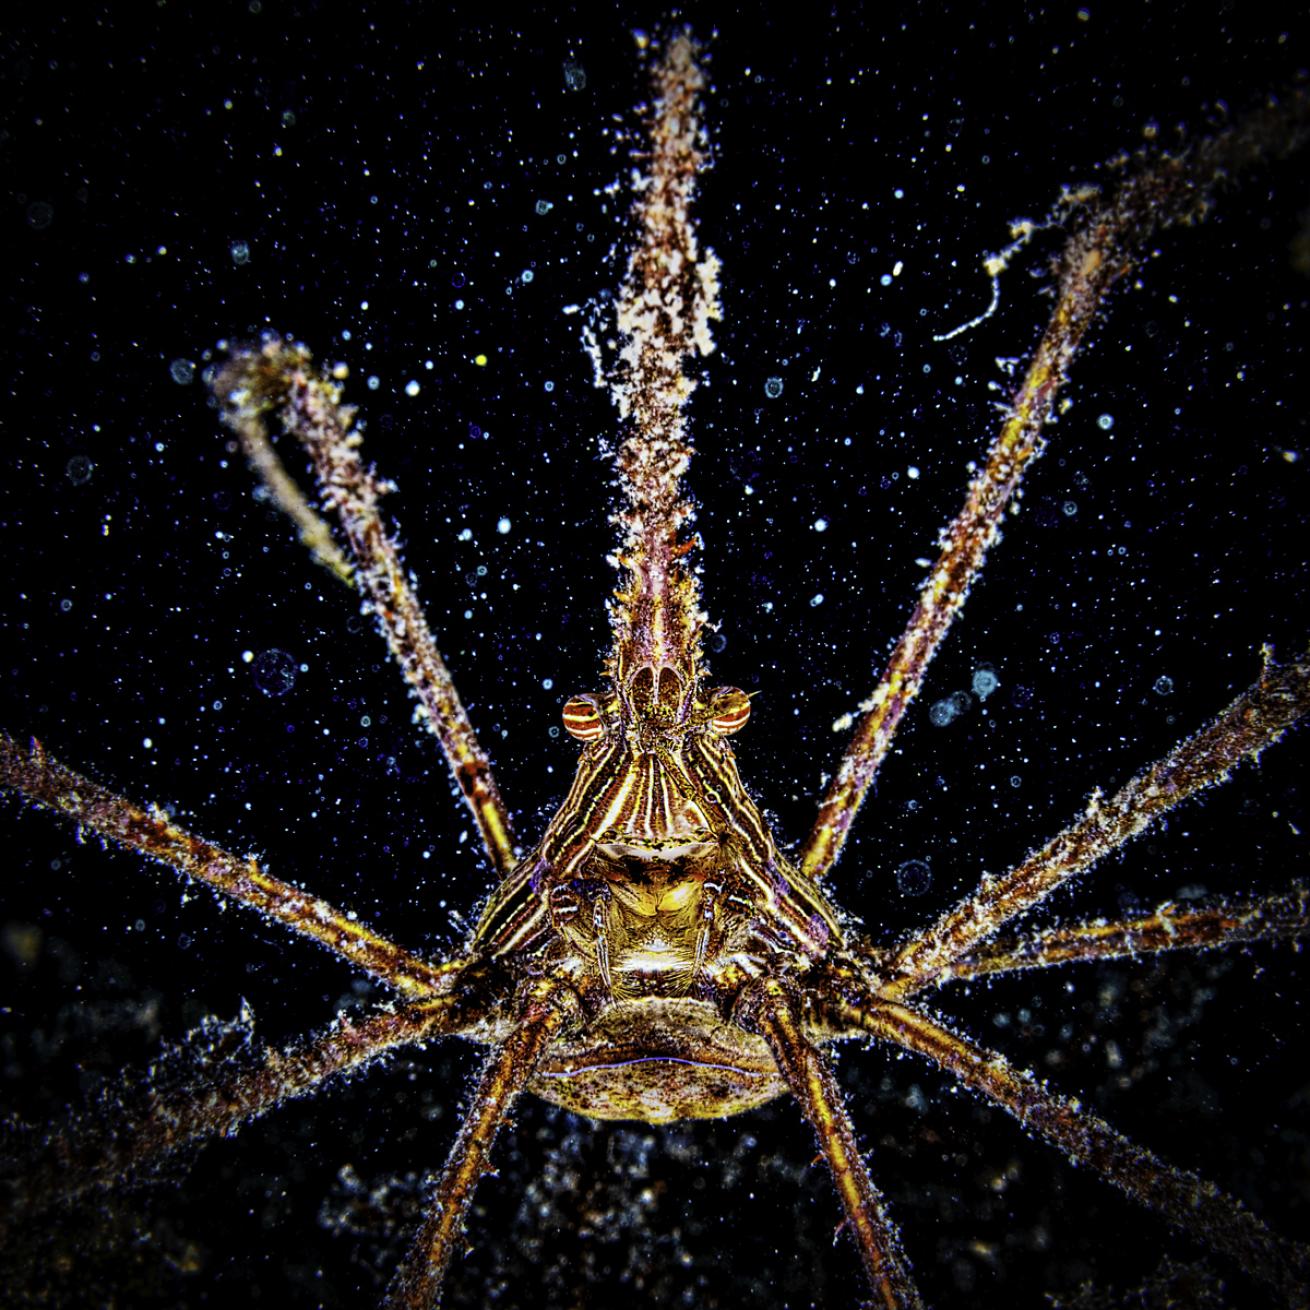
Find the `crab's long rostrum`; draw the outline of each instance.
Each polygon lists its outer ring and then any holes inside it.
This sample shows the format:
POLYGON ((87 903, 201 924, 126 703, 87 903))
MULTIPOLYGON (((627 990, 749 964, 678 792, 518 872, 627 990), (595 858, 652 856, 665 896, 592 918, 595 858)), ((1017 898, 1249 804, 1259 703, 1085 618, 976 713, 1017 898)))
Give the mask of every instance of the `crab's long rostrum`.
POLYGON ((271 876, 255 859, 239 857, 181 829, 159 810, 144 810, 123 797, 49 758, 36 740, 26 748, 0 732, 0 785, 14 788, 39 805, 62 813, 82 828, 160 862, 326 946, 349 963, 375 976, 403 994, 417 998, 450 992, 463 962, 431 964, 365 928, 356 918, 300 888, 271 876))
POLYGON ((533 1073, 548 1045, 579 1017, 578 995, 568 986, 543 977, 527 984, 516 1008, 516 1026, 505 1042, 488 1056, 472 1103, 467 1110, 446 1166, 428 1201, 428 1215, 391 1284, 385 1304, 388 1310, 427 1310, 435 1304, 455 1246, 460 1241, 469 1204, 479 1179, 489 1170, 489 1157, 499 1129, 513 1103, 533 1073))
POLYGON ((920 1310, 923 1305, 900 1247, 899 1235, 880 1194, 867 1173, 844 1102, 825 1055, 803 1032, 797 997, 790 987, 776 979, 762 977, 746 987, 733 1017, 765 1038, 789 1087, 815 1131, 858 1246, 868 1279, 885 1310, 920 1310))
POLYGON ((460 998, 447 996, 357 1018, 341 1015, 324 1033, 283 1048, 264 1049, 253 1056, 244 1053, 207 1077, 203 1090, 188 1078, 178 1087, 160 1087, 153 1076, 140 1088, 114 1092, 111 1113, 85 1121, 79 1117, 47 1134, 35 1151, 21 1153, 15 1177, 0 1185, 0 1236, 7 1218, 16 1218, 72 1199, 91 1188, 113 1184, 130 1175, 146 1172, 161 1158, 202 1139, 227 1135, 285 1102, 310 1094, 331 1078, 363 1068, 393 1049, 458 1032, 479 1016, 460 998))
POLYGON ((228 421, 247 445, 267 445, 263 415, 274 411, 285 429, 301 442, 311 456, 325 502, 335 511, 355 562, 354 576, 368 609, 374 615, 405 678, 417 698, 426 724, 439 740, 456 781, 476 823, 492 865, 502 877, 515 862, 508 816, 496 785, 489 760, 478 741, 429 628, 395 540, 380 514, 379 503, 386 489, 359 456, 361 437, 354 425, 354 410, 342 403, 340 386, 316 367, 306 348, 273 338, 259 347, 235 351, 212 384, 228 421))
POLYGON ((947 966, 931 981, 935 987, 953 981, 1072 963, 1136 957, 1177 950, 1200 950, 1261 941, 1296 940, 1310 937, 1310 893, 1305 886, 1294 886, 1289 892, 1252 899, 1237 898, 1187 906, 1169 902, 1151 914, 1120 921, 1093 920, 1054 927, 1027 936, 1018 933, 997 937, 947 966))
POLYGON ((986 879, 977 890, 925 931, 918 933, 898 953, 884 994, 906 996, 930 984, 956 960, 966 957, 1007 923, 1147 827, 1165 813, 1201 789, 1222 779, 1246 757, 1255 757, 1310 710, 1310 664, 1310 660, 1282 666, 1267 662, 1259 680, 1202 730, 1176 747, 1169 755, 1129 781, 1110 799, 1094 794, 1083 817, 1002 877, 986 879))
POLYGON ((684 408, 695 386, 684 370, 688 356, 712 352, 709 323, 719 316, 717 296, 718 263, 712 252, 700 252, 690 212, 696 177, 704 162, 704 142, 696 105, 703 83, 692 39, 684 33, 674 38, 655 70, 655 101, 650 118, 651 138, 644 179, 633 213, 638 232, 615 311, 621 351, 607 378, 627 434, 615 455, 625 506, 615 518, 623 533, 617 560, 625 574, 610 612, 616 640, 611 672, 618 681, 641 663, 673 667, 690 680, 695 674, 703 623, 697 581, 685 559, 696 542, 682 533, 691 509, 679 485, 691 458, 684 408))
POLYGON ((1123 176, 1100 193, 1067 194, 1053 221, 1072 230, 1056 268, 1057 298, 1052 315, 983 467, 971 484, 963 510, 942 533, 940 554, 920 592, 916 606, 871 697, 862 703, 854 734, 823 799, 801 854, 801 869, 813 878, 823 878, 837 859, 856 814, 887 753, 904 712, 919 690, 928 666, 964 602, 1030 462, 1043 451, 1045 425, 1080 344, 1111 287, 1136 264, 1151 239, 1163 228, 1202 217, 1219 185, 1240 170, 1300 145, 1310 111, 1310 97, 1297 93, 1179 155, 1129 161, 1123 176))
POLYGON ((1088 1168, 1170 1221, 1236 1261, 1250 1274, 1275 1289, 1294 1305, 1303 1305, 1310 1290, 1310 1249, 1277 1236, 1237 1200, 1195 1174, 1172 1167, 1150 1152, 1132 1143, 1076 1101, 1051 1091, 1030 1073, 1013 1068, 1000 1053, 978 1046, 915 1007, 878 1000, 870 993, 861 1002, 831 1001, 824 1009, 837 1026, 861 1032, 921 1055, 1015 1117, 1021 1124, 1062 1151, 1075 1163, 1088 1168))

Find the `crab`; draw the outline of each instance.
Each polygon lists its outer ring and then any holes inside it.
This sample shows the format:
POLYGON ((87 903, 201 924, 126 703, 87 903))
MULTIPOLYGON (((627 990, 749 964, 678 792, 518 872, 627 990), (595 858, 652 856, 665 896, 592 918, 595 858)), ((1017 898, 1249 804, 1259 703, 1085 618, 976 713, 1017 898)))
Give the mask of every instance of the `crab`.
MULTIPOLYGON (((237 442, 328 570, 363 594, 447 754, 481 848, 502 879, 466 941, 444 959, 406 950, 309 892, 192 835, 165 811, 142 809, 51 758, 40 744, 4 738, 4 781, 110 840, 147 853, 326 946, 409 1000, 344 1017, 316 1037, 229 1053, 217 1037, 202 1078, 120 1091, 113 1131, 72 1120, 33 1146, 14 1194, 28 1206, 65 1201, 138 1172, 205 1135, 225 1132, 396 1048, 459 1032, 491 1047, 454 1151, 388 1295, 396 1306, 433 1303, 492 1141, 522 1089, 592 1118, 662 1121, 732 1116, 791 1093, 816 1128, 874 1293, 889 1307, 918 1304, 917 1284, 879 1191, 867 1172, 830 1066, 832 1043, 863 1037, 925 1057, 1189 1230, 1201 1228, 1223 1257, 1294 1301, 1305 1289, 1305 1255, 1230 1198, 1123 1138, 1094 1114, 956 1030, 919 999, 946 986, 1070 960, 1092 961, 1304 935, 1302 892, 1185 900, 1023 935, 1006 924, 1277 738, 1307 709, 1306 665, 1269 659, 1250 686, 1161 758, 1092 798, 1056 841, 896 941, 866 935, 829 893, 852 822, 1033 454, 1083 331, 1150 238, 1208 206, 1217 176, 1286 145, 1300 102, 1216 133, 1184 155, 1124 165, 1101 190, 1067 195, 1052 221, 1071 233, 1057 270, 1054 323, 1011 398, 1002 431, 920 592, 920 606, 873 693, 851 710, 856 735, 833 774, 806 843, 789 853, 735 769, 732 740, 751 718, 751 695, 708 676, 716 633, 703 615, 682 476, 689 457, 683 411, 694 384, 685 359, 711 349, 718 263, 699 247, 688 213, 703 148, 693 109, 702 84, 692 42, 674 37, 657 66, 647 179, 637 202, 639 237, 614 314, 614 343, 602 365, 627 435, 615 453, 623 496, 612 646, 597 684, 564 703, 560 725, 583 751, 569 795, 530 842, 518 845, 489 765, 424 625, 378 507, 384 488, 358 457, 358 437, 333 373, 321 370, 304 349, 278 337, 231 353, 212 383, 237 442), (307 448, 349 546, 343 553, 282 469, 264 428, 272 414, 307 448)), ((929 721, 943 728, 969 706, 958 692, 928 705, 929 721)), ((909 859, 895 873, 906 898, 922 893, 928 865, 909 859)), ((282 661, 251 655, 266 692, 294 674, 282 661)), ((984 702, 1003 675, 979 666, 969 689, 984 702)))

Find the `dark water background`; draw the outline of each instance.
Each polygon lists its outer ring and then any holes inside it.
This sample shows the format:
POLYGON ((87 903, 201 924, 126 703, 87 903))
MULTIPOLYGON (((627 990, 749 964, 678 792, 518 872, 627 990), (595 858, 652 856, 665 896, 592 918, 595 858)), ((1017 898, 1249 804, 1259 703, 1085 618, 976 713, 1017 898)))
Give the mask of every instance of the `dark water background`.
MULTIPOLYGON (((459 942, 488 882, 436 751, 348 593, 310 562, 225 441, 200 379, 217 341, 276 327, 345 362, 429 612, 523 836, 536 834, 567 784, 576 747, 557 728, 562 700, 593 685, 606 638, 610 478, 596 451, 615 423, 580 345, 580 327, 616 284, 634 106, 646 92, 631 30, 658 13, 568 11, 515 26, 469 7, 364 4, 352 12, 264 3, 32 9, 0 23, 5 458, 0 487, 0 724, 132 795, 435 954, 459 942)), ((1024 356, 1047 313, 1042 243, 1004 279, 1001 313, 945 345, 931 340, 987 304, 980 257, 1154 124, 1165 143, 1288 86, 1310 59, 1305 27, 1282 28, 1252 5, 1104 6, 855 6, 722 16, 709 58, 714 167, 704 180, 700 231, 723 258, 725 319, 694 406, 695 466, 716 677, 760 692, 739 749, 742 771, 788 843, 800 840, 841 741, 830 725, 867 694, 1011 383, 998 361, 1024 356)), ((1113 788, 1219 709, 1257 675, 1262 641, 1289 655, 1306 641, 1310 499, 1306 388, 1310 157, 1258 173, 1199 230, 1168 235, 1095 332, 1045 456, 902 734, 833 883, 876 940, 894 940, 1059 829, 1096 785, 1113 788), (928 709, 970 687, 985 668, 998 686, 942 727, 928 709)), ((787 1103, 737 1120, 664 1129, 594 1126, 534 1102, 522 1105, 449 1287, 451 1306, 850 1306, 863 1292, 809 1133, 787 1103)), ((476 1057, 456 1044, 392 1064, 213 1146, 162 1186, 114 1197, 5 1255, 15 1305, 374 1305, 400 1239, 358 1195, 381 1184, 403 1216, 407 1177, 443 1159, 476 1057)), ((0 952, 0 1092, 8 1109, 37 1123, 213 1014, 233 1020, 248 1000, 263 1038, 282 1041, 375 994, 324 954, 98 844, 5 801, 0 952)), ((1170 1159, 1205 1173, 1293 1237, 1310 1227, 1303 966, 1289 946, 1022 978, 941 996, 942 1011, 1170 1159)), ((839 1073, 926 1294, 934 1305, 1039 1307, 1091 1285, 1103 1305, 1125 1304, 1167 1255, 1194 1267, 1173 1304, 1262 1306, 1260 1289, 916 1062, 851 1048, 839 1073)), ((1099 869, 1050 913, 1122 915, 1182 896, 1282 888, 1306 865, 1305 732, 1099 869)))

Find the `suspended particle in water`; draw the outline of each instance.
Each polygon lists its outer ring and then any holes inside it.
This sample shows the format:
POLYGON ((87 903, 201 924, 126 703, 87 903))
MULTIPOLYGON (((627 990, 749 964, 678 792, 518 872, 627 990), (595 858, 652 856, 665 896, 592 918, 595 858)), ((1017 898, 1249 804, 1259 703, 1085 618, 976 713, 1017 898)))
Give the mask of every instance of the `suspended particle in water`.
POLYGON ((999 679, 994 669, 987 665, 983 665, 974 670, 971 681, 971 687, 974 694, 981 700, 985 700, 999 687, 999 679))
POLYGON ((1100 415, 1097 420, 1097 427, 1104 431, 1108 431, 1112 429, 1114 425, 1114 419, 1112 415, 1106 413, 1100 415))
POLYGON ((274 648, 262 652, 253 660, 253 674, 255 683, 263 693, 273 698, 284 695, 294 686, 297 675, 297 665, 292 656, 281 650, 274 648))
POLYGON ((1166 675, 1162 675, 1156 679, 1153 685, 1153 689, 1159 696, 1167 696, 1173 693, 1174 687, 1173 679, 1166 675))
POLYGON ((230 246, 230 255, 234 265, 241 266, 249 263, 251 254, 249 244, 244 241, 233 241, 230 246))
POLYGON ((784 386, 783 381, 780 377, 775 376, 767 378, 764 385, 764 390, 767 397, 771 399, 775 399, 781 396, 784 386))
POLYGON ((549 213, 553 207, 553 203, 544 199, 538 199, 535 204, 535 211, 538 216, 543 216, 549 213))
POLYGON ((584 68, 575 62, 569 61, 563 65, 563 74, 565 86, 568 90, 576 92, 584 90, 587 84, 587 76, 584 68))
POLYGON ((185 358, 176 358, 169 364, 169 372, 173 381, 179 385, 188 385, 194 380, 195 372, 195 363, 185 358))
POLYGON ((929 864, 924 859, 911 859, 902 863, 895 871, 896 885, 903 896, 913 897, 922 895, 931 887, 932 873, 929 864))

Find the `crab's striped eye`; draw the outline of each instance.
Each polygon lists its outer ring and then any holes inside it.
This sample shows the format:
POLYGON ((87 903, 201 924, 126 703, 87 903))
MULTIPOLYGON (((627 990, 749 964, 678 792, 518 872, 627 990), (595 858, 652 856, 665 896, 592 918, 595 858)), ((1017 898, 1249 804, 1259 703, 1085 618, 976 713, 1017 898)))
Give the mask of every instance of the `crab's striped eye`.
POLYGON ((744 726, 750 715, 750 697, 740 689, 729 687, 722 687, 714 690, 710 696, 711 725, 716 732, 725 736, 736 732, 744 726))
POLYGON ((604 730, 603 718, 595 699, 590 696, 581 696, 570 699, 563 707, 562 713, 565 729, 575 738, 584 742, 594 741, 602 735, 604 730))

